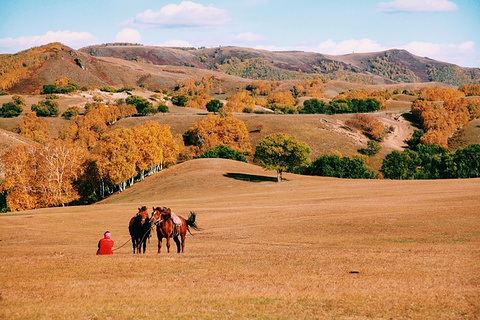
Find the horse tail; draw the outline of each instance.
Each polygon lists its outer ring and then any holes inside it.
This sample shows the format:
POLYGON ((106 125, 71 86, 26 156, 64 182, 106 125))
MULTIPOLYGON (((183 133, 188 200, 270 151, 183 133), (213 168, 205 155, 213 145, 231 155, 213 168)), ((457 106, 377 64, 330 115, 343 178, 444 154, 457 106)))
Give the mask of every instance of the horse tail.
POLYGON ((187 220, 185 220, 186 222, 187 229, 190 234, 192 234, 190 230, 190 227, 195 230, 198 231, 200 230, 196 223, 196 213, 192 211, 190 211, 190 214, 187 220))

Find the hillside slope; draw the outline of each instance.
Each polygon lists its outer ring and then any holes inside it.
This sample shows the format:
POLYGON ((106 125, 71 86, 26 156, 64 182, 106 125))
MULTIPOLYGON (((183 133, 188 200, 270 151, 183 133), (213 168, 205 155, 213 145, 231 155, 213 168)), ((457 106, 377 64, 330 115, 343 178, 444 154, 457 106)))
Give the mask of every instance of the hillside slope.
POLYGON ((197 78, 210 74, 222 83, 223 91, 234 92, 236 88, 244 86, 253 79, 276 80, 290 80, 321 77, 327 80, 342 80, 365 85, 402 83, 435 82, 458 86, 462 84, 480 82, 480 68, 464 68, 450 64, 416 56, 404 50, 390 50, 383 52, 354 54, 335 56, 317 53, 296 51, 280 52, 237 47, 196 48, 175 48, 122 44, 98 45, 75 50, 60 43, 53 43, 12 54, 0 54, 0 90, 18 93, 38 93, 44 84, 52 83, 57 77, 66 76, 72 79, 79 87, 126 86, 145 86, 153 90, 168 88, 173 89, 180 81, 190 78, 197 78))
POLYGON ((140 318, 205 319, 265 319, 274 318, 297 319, 367 319, 376 318, 449 319, 478 318, 478 265, 480 220, 478 216, 480 179, 431 181, 350 180, 290 175, 281 183, 275 182, 275 174, 252 165, 222 159, 199 159, 173 166, 102 202, 89 206, 51 208, 0 215, 0 258, 2 262, 2 306, 0 318, 45 319, 83 319, 99 317, 122 319, 140 318), (128 222, 141 205, 169 207, 178 214, 186 217, 193 210, 200 230, 187 234, 184 254, 166 253, 164 240, 161 253, 157 255, 157 242, 154 233, 143 255, 133 255, 128 232, 128 222), (97 243, 106 229, 112 233, 116 250, 112 256, 96 256, 97 243), (142 292, 149 297, 161 297, 161 303, 153 303, 146 308, 144 299, 132 299, 132 292, 142 292), (28 295, 28 309, 24 302, 28 295))
POLYGON ((476 82, 480 81, 480 68, 464 68, 451 64, 413 55, 407 51, 394 49, 381 52, 365 53, 357 53, 336 56, 310 52, 294 51, 275 52, 271 51, 238 47, 196 48, 173 48, 132 45, 123 45, 113 44, 87 47, 79 50, 96 57, 110 57, 151 63, 157 65, 164 65, 187 66, 221 71, 237 76, 253 79, 278 80, 298 79, 313 75, 324 76, 329 79, 336 79, 349 80, 366 84, 375 84, 405 82, 409 83, 422 82, 439 82, 452 85, 476 82))
POLYGON ((39 93, 43 85, 51 83, 60 76, 65 76, 73 80, 79 88, 86 87, 90 88, 94 87, 113 86, 118 88, 126 86, 137 87, 143 84, 153 90, 168 88, 172 88, 180 81, 191 78, 199 78, 208 74, 213 76, 225 85, 226 90, 233 90, 246 81, 246 80, 215 71, 189 67, 177 67, 169 63, 162 66, 155 65, 149 62, 135 61, 128 59, 119 59, 111 56, 107 57, 95 57, 81 51, 74 50, 58 42, 47 45, 23 51, 17 54, 0 54, 0 67, 1 73, 0 90, 6 90, 13 93, 39 93))

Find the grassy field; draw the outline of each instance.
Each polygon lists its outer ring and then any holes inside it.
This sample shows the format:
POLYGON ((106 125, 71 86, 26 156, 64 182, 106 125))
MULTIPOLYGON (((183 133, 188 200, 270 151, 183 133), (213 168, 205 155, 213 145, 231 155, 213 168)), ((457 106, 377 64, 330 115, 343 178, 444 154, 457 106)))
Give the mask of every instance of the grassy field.
POLYGON ((275 183, 275 173, 248 164, 218 159, 200 159, 186 162, 167 169, 100 203, 90 206, 45 209, 0 215, 0 319, 348 319, 476 319, 480 317, 480 179, 435 181, 346 180, 285 174, 285 182, 275 183), (118 249, 113 256, 95 256, 96 245, 105 230, 111 230, 116 249, 128 240, 128 221, 141 205, 170 207, 178 214, 185 216, 194 210, 201 230, 187 236, 185 254, 156 254, 156 244, 153 237, 144 255, 133 255, 130 244, 118 249))

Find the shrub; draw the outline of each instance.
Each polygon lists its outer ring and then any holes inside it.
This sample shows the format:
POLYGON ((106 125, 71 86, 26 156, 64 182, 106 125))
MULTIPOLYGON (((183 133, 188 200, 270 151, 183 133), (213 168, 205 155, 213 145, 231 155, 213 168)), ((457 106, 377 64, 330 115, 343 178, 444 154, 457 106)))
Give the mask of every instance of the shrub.
POLYGON ((168 106, 164 105, 159 105, 157 109, 158 112, 165 113, 169 112, 169 110, 168 106))
POLYGON ((59 109, 58 102, 57 102, 53 100, 43 100, 38 103, 39 104, 34 104, 31 106, 31 110, 35 112, 36 112, 37 116, 44 117, 51 117, 58 116, 59 114, 59 109))
POLYGON ((145 115, 150 113, 154 113, 157 111, 153 108, 153 104, 146 99, 142 97, 134 95, 133 96, 129 96, 125 101, 127 104, 134 105, 137 110, 137 113, 140 114, 145 115))
POLYGON ((79 115, 80 111, 79 107, 73 106, 75 107, 69 107, 62 115, 62 117, 68 120, 69 120, 74 117, 79 115))
POLYGON ((18 116, 23 112, 23 108, 25 105, 25 101, 23 97, 17 95, 13 95, 11 100, 10 102, 4 103, 0 109, 0 117, 9 118, 18 116))
POLYGON ((357 157, 353 158, 343 157, 336 155, 324 155, 315 160, 310 166, 306 168, 305 173, 312 175, 335 177, 342 178, 365 179, 374 179, 378 178, 378 175, 366 166, 363 159, 357 157))
POLYGON ((20 115, 23 111, 23 110, 22 106, 18 105, 13 102, 6 102, 8 103, 4 103, 0 109, 0 117, 7 118, 16 117, 20 115))
POLYGON ((186 95, 176 95, 171 98, 171 100, 173 104, 181 107, 185 107, 189 99, 190 98, 186 95))
POLYGON ((214 113, 218 112, 219 109, 223 107, 223 103, 220 100, 216 99, 211 99, 206 105, 206 109, 210 112, 214 112, 214 113))
POLYGON ((376 155, 380 150, 380 145, 377 141, 371 140, 370 139, 367 143, 367 148, 364 148, 358 149, 358 152, 362 154, 370 157, 376 155))
POLYGON ((238 161, 247 162, 247 160, 244 154, 235 150, 228 146, 224 145, 218 145, 218 146, 203 153, 198 157, 201 158, 219 158, 230 159, 238 161))

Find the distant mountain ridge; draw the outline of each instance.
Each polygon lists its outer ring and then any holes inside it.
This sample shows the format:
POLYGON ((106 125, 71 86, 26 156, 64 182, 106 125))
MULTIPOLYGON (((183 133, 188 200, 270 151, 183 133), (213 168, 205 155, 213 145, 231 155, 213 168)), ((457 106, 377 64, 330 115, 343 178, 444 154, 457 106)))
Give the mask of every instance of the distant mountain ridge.
POLYGON ((190 78, 211 74, 222 82, 228 88, 244 85, 253 79, 272 80, 290 80, 320 77, 329 80, 341 80, 363 84, 379 84, 437 82, 456 86, 469 83, 480 83, 480 68, 468 68, 413 55, 407 51, 394 49, 380 52, 364 53, 356 53, 335 56, 318 53, 297 51, 272 51, 238 47, 194 48, 179 48, 150 46, 122 43, 95 45, 75 50, 60 43, 53 43, 44 46, 33 48, 14 54, 0 54, 0 90, 29 93, 38 92, 43 84, 50 83, 60 76, 66 76, 72 79, 79 87, 120 86, 132 86, 145 85, 152 89, 169 88, 173 87, 180 81, 190 78))

